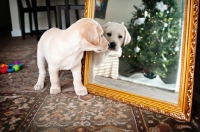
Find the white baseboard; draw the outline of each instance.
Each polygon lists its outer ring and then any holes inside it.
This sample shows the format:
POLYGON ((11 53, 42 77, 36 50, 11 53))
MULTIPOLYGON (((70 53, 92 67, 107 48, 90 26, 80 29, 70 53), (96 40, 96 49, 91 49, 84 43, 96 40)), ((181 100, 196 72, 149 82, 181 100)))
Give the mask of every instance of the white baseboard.
POLYGON ((21 30, 12 30, 11 33, 12 37, 16 37, 21 36, 21 30))

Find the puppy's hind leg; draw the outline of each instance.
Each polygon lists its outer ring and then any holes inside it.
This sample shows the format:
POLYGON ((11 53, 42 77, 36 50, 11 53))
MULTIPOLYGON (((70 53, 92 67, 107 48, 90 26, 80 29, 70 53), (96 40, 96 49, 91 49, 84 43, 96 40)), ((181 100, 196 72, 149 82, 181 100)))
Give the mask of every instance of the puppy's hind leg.
POLYGON ((37 64, 39 71, 39 75, 38 80, 35 86, 34 87, 35 90, 40 90, 44 88, 44 82, 46 74, 45 65, 45 59, 41 52, 38 50, 37 53, 37 64))

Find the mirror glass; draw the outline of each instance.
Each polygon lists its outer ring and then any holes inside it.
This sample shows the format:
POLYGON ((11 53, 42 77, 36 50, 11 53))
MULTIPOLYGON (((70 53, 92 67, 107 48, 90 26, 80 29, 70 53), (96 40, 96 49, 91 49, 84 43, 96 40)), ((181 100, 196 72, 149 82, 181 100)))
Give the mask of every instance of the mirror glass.
POLYGON ((131 37, 131 41, 126 46, 122 45, 119 50, 110 52, 102 64, 94 68, 94 78, 93 84, 96 84, 114 89, 147 97, 175 104, 178 104, 178 100, 180 88, 180 79, 182 47, 182 39, 184 20, 184 10, 185 0, 163 0, 159 2, 151 0, 143 0, 144 4, 141 0, 95 0, 94 17, 95 20, 102 25, 106 24, 108 22, 116 22, 124 25, 127 29, 131 37))

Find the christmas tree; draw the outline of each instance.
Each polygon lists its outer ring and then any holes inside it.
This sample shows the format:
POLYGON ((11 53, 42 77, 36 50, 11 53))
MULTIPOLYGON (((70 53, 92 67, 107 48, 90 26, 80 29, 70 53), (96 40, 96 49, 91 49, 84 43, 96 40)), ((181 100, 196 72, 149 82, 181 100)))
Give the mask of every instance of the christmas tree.
POLYGON ((138 6, 134 6, 135 10, 127 28, 131 36, 131 42, 127 45, 123 47, 123 51, 122 55, 120 59, 126 61, 129 65, 131 72, 142 71, 146 71, 152 75, 158 75, 165 79, 168 73, 173 72, 177 72, 178 65, 180 44, 181 28, 180 24, 181 16, 180 10, 176 0, 142 0, 142 4, 138 6))

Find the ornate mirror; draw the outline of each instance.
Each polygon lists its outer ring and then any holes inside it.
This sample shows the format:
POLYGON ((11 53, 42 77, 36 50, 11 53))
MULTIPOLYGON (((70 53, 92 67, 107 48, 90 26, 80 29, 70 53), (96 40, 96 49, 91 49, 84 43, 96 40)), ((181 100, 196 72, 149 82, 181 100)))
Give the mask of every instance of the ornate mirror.
POLYGON ((84 84, 90 93, 102 96, 138 107, 173 117, 178 119, 190 121, 191 115, 191 109, 193 90, 194 71, 196 50, 196 43, 198 18, 199 0, 119 0, 85 0, 85 17, 92 18, 102 25, 106 24, 108 22, 116 22, 125 26, 131 37, 131 41, 127 45, 122 45, 120 49, 110 52, 104 62, 92 69, 92 52, 86 52, 84 67, 84 84))

